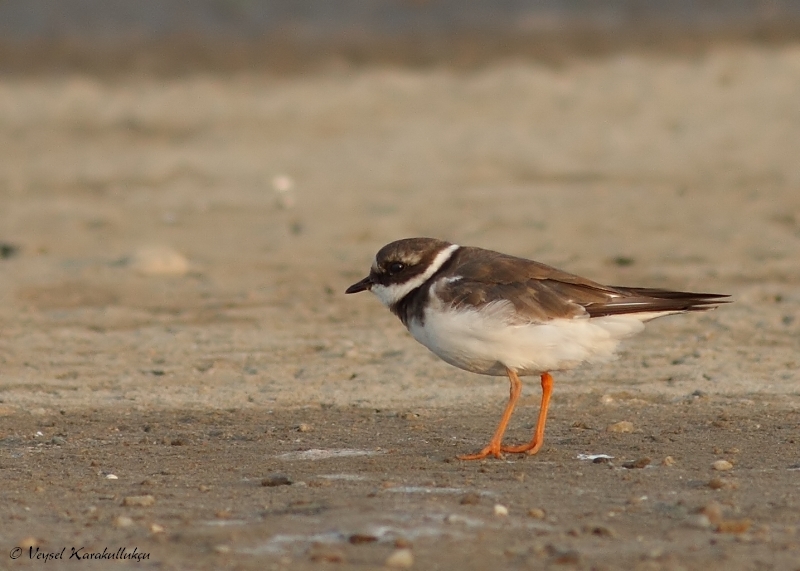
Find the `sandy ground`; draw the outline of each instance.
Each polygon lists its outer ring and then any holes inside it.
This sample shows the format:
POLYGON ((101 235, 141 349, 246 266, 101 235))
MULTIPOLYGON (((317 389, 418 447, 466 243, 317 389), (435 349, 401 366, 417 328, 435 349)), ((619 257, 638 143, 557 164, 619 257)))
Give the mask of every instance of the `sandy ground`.
MULTIPOLYGON (((68 560, 71 550, 149 553, 149 559, 118 562, 119 569, 370 569, 393 560, 420 569, 548 568, 617 569, 800 569, 800 82, 800 47, 720 49, 698 58, 623 56, 555 68, 510 62, 470 72, 343 68, 306 77, 202 76, 181 79, 56 77, 11 78, 0 83, 0 242, 0 421, 0 569, 35 568, 37 554, 66 552, 49 569, 107 568, 108 562, 68 560), (538 456, 466 463, 452 458, 485 445, 507 396, 506 381, 460 372, 429 355, 373 297, 342 295, 345 287, 365 274, 376 249, 393 238, 426 234, 533 258, 608 283, 731 293, 737 302, 713 313, 660 319, 626 345, 618 362, 558 374, 545 448, 538 456), (631 422, 633 432, 608 432, 609 424, 631 422), (581 460, 579 454, 607 454, 610 461, 581 460), (717 460, 730 461, 732 470, 713 470, 717 460)), ((539 404, 537 382, 529 381, 508 439, 527 440, 539 404)))

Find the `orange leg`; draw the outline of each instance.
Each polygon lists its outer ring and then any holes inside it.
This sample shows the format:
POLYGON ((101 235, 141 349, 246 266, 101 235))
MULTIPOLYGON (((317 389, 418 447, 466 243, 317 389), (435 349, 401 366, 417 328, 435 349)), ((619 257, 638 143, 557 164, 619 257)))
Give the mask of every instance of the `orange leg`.
POLYGON ((516 446, 501 447, 501 452, 520 453, 526 452, 532 455, 537 453, 543 444, 546 420, 553 386, 553 378, 547 371, 541 375, 542 397, 540 411, 536 427, 532 441, 527 444, 516 446))
POLYGON ((483 459, 490 455, 496 458, 501 458, 501 447, 502 439, 506 429, 522 390, 522 384, 517 374, 510 369, 507 369, 507 374, 510 381, 510 397, 502 416, 501 420, 489 444, 482 450, 478 453, 458 456, 458 459, 465 460, 470 460, 483 459))

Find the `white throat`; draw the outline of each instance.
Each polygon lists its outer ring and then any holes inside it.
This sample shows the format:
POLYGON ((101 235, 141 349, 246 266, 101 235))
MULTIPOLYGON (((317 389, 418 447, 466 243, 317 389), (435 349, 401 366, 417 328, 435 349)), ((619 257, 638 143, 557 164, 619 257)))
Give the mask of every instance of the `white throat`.
POLYGON ((385 306, 389 307, 398 302, 409 293, 422 285, 441 268, 443 264, 449 260, 453 254, 460 246, 455 244, 452 244, 438 253, 426 270, 422 273, 405 282, 394 284, 387 286, 376 284, 371 287, 371 290, 385 306))

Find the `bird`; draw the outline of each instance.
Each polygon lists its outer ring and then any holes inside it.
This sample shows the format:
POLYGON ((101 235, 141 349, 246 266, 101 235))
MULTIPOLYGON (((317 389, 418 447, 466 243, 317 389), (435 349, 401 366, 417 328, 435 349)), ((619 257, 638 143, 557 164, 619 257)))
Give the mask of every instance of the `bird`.
POLYGON ((460 455, 459 459, 503 458, 503 453, 536 454, 542 447, 553 382, 551 373, 611 359, 622 340, 643 330, 645 322, 667 315, 713 309, 727 301, 728 294, 698 293, 648 288, 607 286, 535 261, 477 247, 466 247, 435 238, 415 237, 390 242, 377 252, 368 276, 348 287, 346 295, 369 290, 398 317, 415 339, 444 361, 461 369, 484 375, 509 377, 510 395, 498 425, 488 444, 477 453, 460 455), (521 376, 540 376, 542 392, 539 415, 531 442, 504 447, 503 437, 522 390, 521 376))

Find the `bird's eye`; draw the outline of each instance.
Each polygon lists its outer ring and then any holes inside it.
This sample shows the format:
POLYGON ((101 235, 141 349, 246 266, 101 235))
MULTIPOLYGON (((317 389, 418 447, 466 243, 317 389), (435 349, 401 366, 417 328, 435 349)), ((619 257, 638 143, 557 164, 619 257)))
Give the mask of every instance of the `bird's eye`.
POLYGON ((391 275, 396 274, 402 271, 406 267, 404 263, 398 262, 394 262, 389 265, 388 270, 389 274, 391 275))

